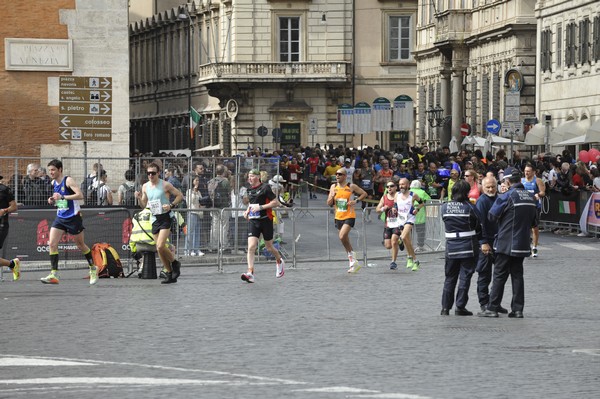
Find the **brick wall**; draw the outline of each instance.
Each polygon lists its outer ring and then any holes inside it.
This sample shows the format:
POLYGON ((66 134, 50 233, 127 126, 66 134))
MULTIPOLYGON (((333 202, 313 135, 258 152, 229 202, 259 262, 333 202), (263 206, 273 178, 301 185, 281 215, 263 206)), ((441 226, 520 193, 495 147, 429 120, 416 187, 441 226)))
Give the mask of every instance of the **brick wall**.
MULTIPOLYGON (((39 156, 41 144, 58 144, 58 107, 48 107, 48 77, 70 74, 66 72, 42 72, 6 71, 4 61, 4 41, 0 41, 0 48, 0 109, 0 156, 39 156)), ((50 1, 20 0, 13 2, 4 2, 9 5, 0 14, 0 37, 13 38, 29 38, 62 39, 68 38, 67 27, 59 23, 59 9, 75 9, 75 0, 56 0, 50 1)))

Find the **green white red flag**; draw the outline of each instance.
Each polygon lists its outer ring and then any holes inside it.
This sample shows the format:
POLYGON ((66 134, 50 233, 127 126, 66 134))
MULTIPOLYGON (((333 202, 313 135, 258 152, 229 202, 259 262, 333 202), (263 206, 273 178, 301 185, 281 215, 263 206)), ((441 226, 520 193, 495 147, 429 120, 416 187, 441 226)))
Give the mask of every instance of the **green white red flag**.
POLYGON ((201 115, 197 112, 193 106, 190 106, 190 120, 189 124, 190 128, 190 138, 194 139, 194 132, 196 127, 199 123, 201 119, 201 115))

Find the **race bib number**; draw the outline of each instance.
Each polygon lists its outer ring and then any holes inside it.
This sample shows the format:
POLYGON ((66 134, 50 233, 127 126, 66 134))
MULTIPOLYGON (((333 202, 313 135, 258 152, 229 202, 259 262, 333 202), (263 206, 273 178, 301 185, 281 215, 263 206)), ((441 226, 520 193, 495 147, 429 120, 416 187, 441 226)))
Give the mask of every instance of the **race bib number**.
POLYGON ((336 199, 336 206, 337 210, 342 211, 347 211, 348 209, 348 203, 347 199, 343 198, 339 199, 336 199))
POLYGON ((64 210, 68 209, 68 201, 65 199, 61 199, 56 201, 56 205, 59 210, 64 210))
POLYGON ((387 227, 390 228, 396 228, 401 226, 399 225, 401 225, 398 217, 396 216, 394 217, 388 217, 387 222, 387 227))
POLYGON ((152 200, 148 201, 148 205, 153 216, 154 215, 159 215, 163 213, 162 203, 161 203, 160 199, 156 199, 158 200, 152 200))
POLYGON ((290 173, 290 180, 294 181, 298 180, 297 174, 295 173, 290 173))
POLYGON ((361 183, 363 189, 370 189, 371 185, 371 180, 367 179, 363 179, 361 183))
POLYGON ((250 210, 248 213, 248 218, 251 219, 259 219, 261 215, 259 214, 262 212, 258 211, 251 211, 252 207, 259 205, 257 204, 250 204, 250 210))

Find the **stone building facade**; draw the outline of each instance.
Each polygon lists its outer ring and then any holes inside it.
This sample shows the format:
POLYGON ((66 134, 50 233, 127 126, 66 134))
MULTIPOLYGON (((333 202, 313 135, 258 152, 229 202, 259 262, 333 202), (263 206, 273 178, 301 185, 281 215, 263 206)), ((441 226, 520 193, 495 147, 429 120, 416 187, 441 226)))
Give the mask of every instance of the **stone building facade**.
MULTIPOLYGON (((145 152, 157 147, 187 147, 237 153, 256 146, 272 148, 325 144, 358 145, 363 141, 359 135, 339 135, 338 130, 338 105, 346 103, 371 102, 378 97, 415 96, 416 63, 413 58, 416 1, 399 4, 395 1, 308 0, 304 1, 263 0, 217 1, 194 1, 151 15, 130 25, 131 55, 131 103, 132 137, 136 147, 145 152), (201 114, 202 118, 192 137, 187 137, 189 104, 201 114), (187 76, 187 52, 189 36, 191 71, 187 76), (274 144, 273 129, 280 129, 280 142, 274 144), (259 128, 266 128, 267 136, 258 135, 259 128), (154 54, 167 55, 156 60, 154 54), (230 104, 236 113, 227 112, 230 104)), ((381 144, 389 148, 390 137, 371 133, 363 136, 364 144, 381 144)))
MULTIPOLYGON (((509 76, 519 76, 519 113, 521 122, 535 117, 536 61, 536 21, 534 9, 535 2, 526 0, 446 0, 428 1, 420 0, 416 52, 418 89, 417 100, 417 128, 419 141, 447 145, 454 136, 459 144, 461 140, 461 124, 469 123, 472 135, 486 135, 486 124, 490 119, 505 120, 506 93, 515 89, 509 83, 509 76), (436 121, 432 112, 436 107, 443 110, 436 121), (432 119, 433 127, 427 119, 432 119)), ((522 138, 523 126, 515 123, 513 131, 517 138, 522 138)))
MULTIPOLYGON (((538 24, 538 59, 536 71, 538 76, 536 105, 541 122, 547 122, 551 145, 586 135, 590 128, 600 133, 600 96, 598 88, 600 87, 600 2, 591 0, 549 0, 537 2, 536 13, 538 24)), ((544 144, 545 124, 537 125, 529 141, 533 144, 544 144)), ((561 150, 565 146, 555 145, 549 148, 554 151, 561 150)), ((590 138, 579 140, 578 144, 590 144, 590 138)), ((597 134, 595 140, 600 140, 600 134, 597 134)))

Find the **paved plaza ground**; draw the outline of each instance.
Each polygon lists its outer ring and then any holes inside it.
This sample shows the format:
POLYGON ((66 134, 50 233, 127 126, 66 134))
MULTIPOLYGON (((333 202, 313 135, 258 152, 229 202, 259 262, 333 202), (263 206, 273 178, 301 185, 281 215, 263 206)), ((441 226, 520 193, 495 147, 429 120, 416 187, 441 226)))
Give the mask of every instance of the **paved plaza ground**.
MULTIPOLYGON (((597 239, 559 236, 542 233, 539 259, 525 260, 525 319, 439 316, 443 276, 443 261, 441 253, 423 255, 421 271, 388 270, 388 261, 378 260, 355 275, 347 275, 344 262, 301 262, 295 270, 288 267, 284 279, 275 279, 274 263, 258 263, 255 284, 245 284, 239 279, 245 265, 226 264, 224 273, 217 273, 216 266, 184 267, 178 283, 166 287, 157 280, 125 279, 102 280, 90 288, 82 270, 62 271, 60 286, 46 286, 38 281, 47 271, 26 271, 16 284, 6 272, 0 286, 3 305, 0 341, 0 398, 8 398, 332 398, 596 398, 600 387, 599 247, 597 239)), ((468 309, 477 311, 478 307, 473 279, 468 309)), ((508 283, 503 305, 509 308, 511 291, 508 283)))

